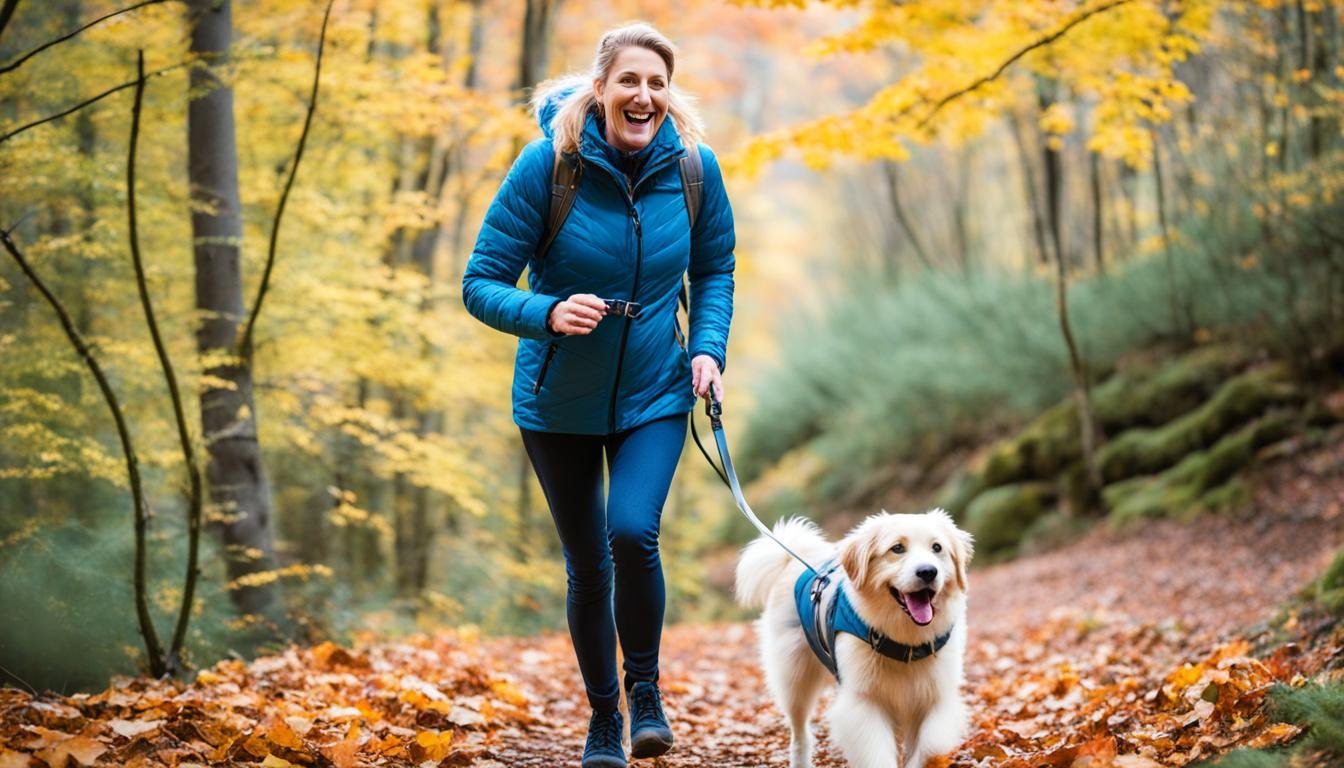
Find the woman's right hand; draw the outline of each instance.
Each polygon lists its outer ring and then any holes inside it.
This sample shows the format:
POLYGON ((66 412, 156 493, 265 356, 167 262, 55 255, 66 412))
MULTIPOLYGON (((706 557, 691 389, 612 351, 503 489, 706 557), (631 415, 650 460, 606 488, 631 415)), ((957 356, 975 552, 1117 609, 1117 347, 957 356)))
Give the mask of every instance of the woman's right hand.
POLYGON ((548 319, 548 326, 552 331, 568 335, 588 335, 606 314, 606 305, 603 300, 592 294, 575 294, 553 306, 548 319))

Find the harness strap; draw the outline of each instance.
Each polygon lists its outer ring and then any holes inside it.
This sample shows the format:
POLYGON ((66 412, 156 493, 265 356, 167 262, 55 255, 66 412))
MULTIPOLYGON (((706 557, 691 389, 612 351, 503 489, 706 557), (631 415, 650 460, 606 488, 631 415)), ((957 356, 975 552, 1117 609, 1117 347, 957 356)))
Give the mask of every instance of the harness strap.
POLYGON ((842 586, 843 575, 832 575, 838 568, 838 561, 830 560, 817 572, 801 574, 795 584, 795 604, 805 637, 814 654, 838 681, 840 678, 836 648, 836 636, 842 632, 857 637, 882 656, 905 663, 913 663, 934 655, 950 641, 952 629, 927 643, 918 645, 908 645, 894 641, 869 626, 860 618, 850 602, 842 586))

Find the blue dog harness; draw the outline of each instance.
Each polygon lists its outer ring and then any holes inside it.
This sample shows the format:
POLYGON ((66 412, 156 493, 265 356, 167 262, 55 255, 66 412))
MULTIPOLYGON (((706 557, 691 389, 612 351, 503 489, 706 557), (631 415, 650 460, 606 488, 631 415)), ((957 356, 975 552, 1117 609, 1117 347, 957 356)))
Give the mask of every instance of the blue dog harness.
POLYGON ((951 629, 929 643, 913 646, 893 641, 867 625, 857 614, 841 586, 844 574, 835 574, 839 567, 838 560, 831 559, 818 571, 804 570, 795 583, 794 589, 797 612, 808 643, 816 656, 839 681, 839 676, 835 641, 837 633, 845 632, 859 638, 880 654, 895 660, 911 663, 935 654, 950 640, 951 629))

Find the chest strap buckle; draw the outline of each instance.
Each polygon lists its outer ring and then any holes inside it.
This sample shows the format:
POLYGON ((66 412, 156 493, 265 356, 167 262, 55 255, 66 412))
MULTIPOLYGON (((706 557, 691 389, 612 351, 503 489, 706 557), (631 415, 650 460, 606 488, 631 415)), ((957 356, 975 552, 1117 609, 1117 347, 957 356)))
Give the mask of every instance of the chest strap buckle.
POLYGON ((637 302, 615 299, 603 299, 607 308, 607 312, 614 315, 627 317, 631 319, 638 319, 643 306, 637 302))

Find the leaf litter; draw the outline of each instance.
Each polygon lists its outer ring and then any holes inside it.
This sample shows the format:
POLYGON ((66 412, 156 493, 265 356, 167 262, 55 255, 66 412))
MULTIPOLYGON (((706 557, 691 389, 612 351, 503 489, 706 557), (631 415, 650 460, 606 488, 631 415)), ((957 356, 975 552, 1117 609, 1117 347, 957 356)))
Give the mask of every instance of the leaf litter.
MULTIPOLYGON (((1344 679, 1344 631, 1329 617, 1298 615, 1284 603, 1323 570, 1344 539, 1339 520, 1344 490, 1344 445, 1291 453, 1256 471, 1254 501, 1236 514, 1204 517, 1186 525, 1154 520, 1124 534, 1099 530, 1058 551, 972 571, 966 694, 972 717, 970 737, 957 751, 934 760, 933 767, 1076 768, 1183 766, 1241 747, 1283 745, 1298 736, 1299 727, 1274 722, 1265 707, 1271 685, 1344 679)), ((485 638, 464 627, 394 641, 364 636, 350 649, 327 643, 245 662, 228 660, 200 672, 193 682, 117 677, 104 692, 65 697, 0 688, 0 768, 143 767, 225 765, 356 767, 367 766, 549 766, 578 764, 588 715, 567 635, 555 633, 536 638, 485 638)), ((677 743, 671 754, 642 764, 663 768, 787 766, 787 730, 765 689, 751 623, 670 626, 664 634, 662 684, 677 743)), ((839 768, 845 764, 817 718, 816 768, 839 768)))

